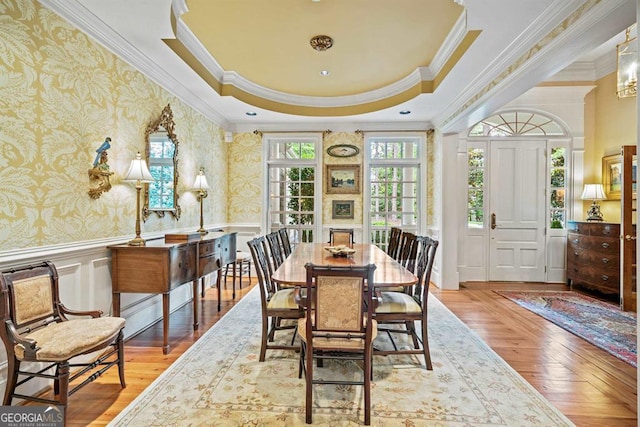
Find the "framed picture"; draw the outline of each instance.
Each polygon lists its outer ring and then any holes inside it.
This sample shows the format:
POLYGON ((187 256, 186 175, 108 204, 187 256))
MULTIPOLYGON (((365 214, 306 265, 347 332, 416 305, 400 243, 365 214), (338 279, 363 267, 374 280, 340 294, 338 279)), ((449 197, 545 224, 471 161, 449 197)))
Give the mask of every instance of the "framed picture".
POLYGON ((360 194, 360 165, 327 165, 326 170, 326 182, 327 194, 360 194))
POLYGON ((610 155, 602 158, 602 180, 605 194, 608 200, 621 200, 622 180, 622 155, 610 155))
POLYGON ((332 219, 354 219, 354 200, 332 200, 332 219))

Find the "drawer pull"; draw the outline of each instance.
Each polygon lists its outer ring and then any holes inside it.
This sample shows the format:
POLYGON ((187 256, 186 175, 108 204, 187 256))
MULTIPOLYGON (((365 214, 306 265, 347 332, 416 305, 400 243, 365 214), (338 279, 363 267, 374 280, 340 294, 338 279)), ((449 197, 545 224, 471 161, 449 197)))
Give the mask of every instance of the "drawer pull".
POLYGON ((579 238, 578 240, 577 238, 572 241, 576 244, 580 243, 579 242, 579 238))
POLYGON ((576 252, 574 252, 574 254, 576 257, 580 255, 579 254, 576 250, 576 252))
POLYGON ((609 248, 610 244, 606 242, 603 242, 602 245, 603 248, 609 248))
POLYGON ((608 281, 609 277, 605 275, 602 275, 601 278, 603 281, 608 281))
POLYGON ((602 262, 605 264, 609 263, 609 259, 607 258, 602 258, 602 262))

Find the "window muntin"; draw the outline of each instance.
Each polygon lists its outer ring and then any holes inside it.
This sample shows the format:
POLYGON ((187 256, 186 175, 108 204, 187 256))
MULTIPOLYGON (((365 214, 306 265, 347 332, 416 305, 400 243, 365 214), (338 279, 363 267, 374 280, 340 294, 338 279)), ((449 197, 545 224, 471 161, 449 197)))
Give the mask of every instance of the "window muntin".
POLYGON ((517 112, 507 112, 494 115, 477 123, 469 132, 469 136, 519 136, 523 135, 530 136, 564 136, 566 134, 562 127, 554 120, 548 117, 538 113, 524 112, 519 111, 517 112))

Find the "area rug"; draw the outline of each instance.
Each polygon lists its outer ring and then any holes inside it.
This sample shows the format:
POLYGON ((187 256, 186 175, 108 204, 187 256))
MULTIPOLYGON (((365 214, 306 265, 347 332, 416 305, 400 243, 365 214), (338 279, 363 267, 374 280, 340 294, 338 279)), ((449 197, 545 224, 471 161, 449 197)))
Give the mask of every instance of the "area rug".
MULTIPOLYGON (((268 350, 265 362, 258 362, 260 335, 260 309, 258 292, 255 288, 206 333, 153 383, 110 423, 114 426, 305 426, 305 380, 298 378, 298 354, 292 351, 268 350)), ((431 353, 434 370, 426 371, 423 358, 414 355, 398 356, 374 356, 372 392, 372 426, 569 426, 574 425, 498 356, 473 332, 435 298, 430 298, 429 305, 431 353)), ((316 385, 314 389, 313 424, 319 426, 342 426, 361 425, 364 419, 362 386, 316 385)), ((320 375, 361 376, 361 368, 350 362, 326 361, 320 375)), ((384 347, 390 344, 380 335, 374 345, 384 347)), ((280 331, 278 340, 289 340, 291 335, 280 331)))
POLYGON ((637 322, 635 313, 621 311, 618 306, 592 298, 583 294, 571 291, 494 291, 521 306, 539 315, 617 357, 633 366, 637 366, 637 322))

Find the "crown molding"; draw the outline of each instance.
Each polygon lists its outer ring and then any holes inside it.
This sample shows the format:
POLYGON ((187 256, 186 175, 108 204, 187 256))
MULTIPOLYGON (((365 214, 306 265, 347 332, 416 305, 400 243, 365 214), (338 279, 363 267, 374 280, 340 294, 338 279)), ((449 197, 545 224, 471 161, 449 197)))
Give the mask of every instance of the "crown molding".
POLYGON ((151 80, 221 127, 225 128, 229 126, 228 120, 190 90, 180 83, 180 81, 165 71, 163 66, 155 62, 113 30, 108 25, 93 14, 79 0, 39 0, 43 5, 53 11, 88 35, 105 48, 142 73, 151 80))
POLYGON ((400 127, 405 131, 423 131, 434 128, 430 121, 417 121, 402 123, 401 125, 397 122, 374 122, 352 121, 347 122, 331 121, 322 121, 322 123, 314 122, 298 122, 292 123, 274 122, 260 123, 259 125, 248 123, 242 123, 233 126, 231 130, 236 133, 252 133, 258 125, 262 132, 289 132, 293 131, 304 132, 309 132, 318 131, 319 128, 326 129, 331 129, 332 132, 353 132, 359 129, 365 129, 368 131, 383 131, 396 130, 400 127))

